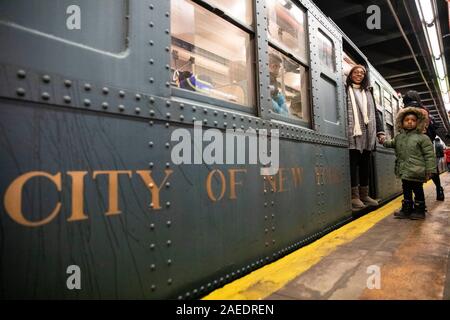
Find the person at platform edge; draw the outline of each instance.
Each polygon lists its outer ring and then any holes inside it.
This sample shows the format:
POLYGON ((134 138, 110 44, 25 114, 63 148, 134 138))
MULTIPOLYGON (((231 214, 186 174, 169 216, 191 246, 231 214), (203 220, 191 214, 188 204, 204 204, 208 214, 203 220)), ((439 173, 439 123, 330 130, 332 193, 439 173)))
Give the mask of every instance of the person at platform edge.
POLYGON ((375 149, 377 137, 379 143, 383 143, 385 138, 380 112, 376 109, 376 105, 372 90, 369 84, 366 68, 361 65, 355 65, 350 71, 346 80, 348 129, 350 160, 351 186, 351 202, 353 210, 358 210, 363 208, 367 205, 372 206, 377 206, 378 202, 369 196, 369 168, 371 153, 375 149))
POLYGON ((396 118, 396 126, 399 133, 391 140, 385 141, 383 145, 388 148, 395 148, 396 159, 395 166, 395 175, 402 180, 403 198, 401 210, 394 213, 395 218, 403 219, 408 218, 414 220, 425 219, 425 213, 426 207, 423 187, 423 183, 430 179, 431 175, 436 172, 436 159, 431 140, 423 133, 427 124, 427 119, 424 113, 417 108, 413 107, 406 107, 399 112, 396 118))
MULTIPOLYGON (((427 120, 427 124, 424 133, 428 136, 432 143, 435 141, 437 135, 436 130, 438 129, 438 125, 434 118, 429 114, 429 110, 422 104, 419 93, 413 90, 409 90, 403 97, 403 102, 406 107, 414 107, 418 108, 422 113, 426 115, 427 120)), ((441 184, 440 177, 437 170, 431 177, 436 188, 436 201, 445 201, 444 190, 441 184)))

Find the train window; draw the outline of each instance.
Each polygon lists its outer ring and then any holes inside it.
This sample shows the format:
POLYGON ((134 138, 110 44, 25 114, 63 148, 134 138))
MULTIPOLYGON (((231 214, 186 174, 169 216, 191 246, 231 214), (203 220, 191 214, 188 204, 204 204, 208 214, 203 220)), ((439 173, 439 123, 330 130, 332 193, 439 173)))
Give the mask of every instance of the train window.
POLYGON ((399 106, 399 102, 397 98, 393 97, 392 104, 392 110, 393 120, 393 124, 395 124, 395 119, 398 112, 399 106))
POLYGON ((374 85, 373 89, 374 97, 375 101, 377 106, 381 106, 381 93, 380 86, 379 84, 375 82, 374 85))
POLYGON ((395 99, 396 99, 397 103, 397 109, 396 111, 398 112, 400 108, 403 108, 403 103, 402 94, 399 92, 398 92, 395 99))
POLYGON ((171 7, 172 16, 171 25, 171 33, 172 37, 171 50, 172 85, 179 88, 218 99, 250 107, 254 107, 254 78, 252 41, 249 34, 204 8, 188 0, 171 0, 171 7))
POLYGON ((394 136, 394 126, 392 124, 386 123, 386 132, 385 132, 387 140, 388 139, 392 139, 394 136))
POLYGON ((394 97, 392 101, 392 112, 395 117, 398 112, 399 103, 397 98, 394 97))
POLYGON ((335 72, 335 61, 334 56, 335 58, 334 49, 334 45, 331 39, 321 32, 319 32, 319 57, 322 65, 328 68, 329 69, 333 72, 335 72))
POLYGON ((210 3, 215 5, 221 9, 225 12, 230 16, 240 21, 245 23, 247 25, 252 25, 253 19, 252 0, 209 0, 210 3))
POLYGON ((277 114, 287 117, 304 121, 310 123, 309 93, 309 81, 307 69, 297 62, 289 58, 277 50, 269 46, 269 62, 270 84, 270 92, 272 99, 272 111, 277 114))
POLYGON ((386 108, 386 123, 391 124, 393 124, 393 115, 391 111, 388 111, 386 108))
POLYGON ((386 130, 386 134, 388 138, 392 138, 394 135, 394 128, 393 123, 394 125, 393 118, 393 111, 392 106, 391 95, 386 91, 384 91, 384 102, 385 114, 386 130))
POLYGON ((384 91, 384 99, 383 104, 384 106, 386 111, 392 114, 391 96, 387 91, 384 91))
POLYGON ((306 21, 306 13, 291 1, 289 0, 267 0, 268 18, 268 38, 274 43, 306 61, 307 59, 307 46, 305 33, 306 21))

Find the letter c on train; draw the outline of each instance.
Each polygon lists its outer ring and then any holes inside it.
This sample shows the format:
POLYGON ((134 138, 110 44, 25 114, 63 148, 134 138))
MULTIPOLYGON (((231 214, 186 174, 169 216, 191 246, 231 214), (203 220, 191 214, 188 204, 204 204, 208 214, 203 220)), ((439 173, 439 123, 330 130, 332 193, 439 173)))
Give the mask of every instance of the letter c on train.
POLYGON ((4 203, 7 214, 16 222, 22 225, 30 227, 36 227, 47 224, 57 216, 61 208, 61 202, 57 203, 55 208, 48 217, 40 221, 30 221, 25 218, 22 211, 22 194, 23 188, 27 181, 35 177, 44 177, 52 181, 60 192, 62 188, 61 185, 61 172, 54 175, 39 171, 33 171, 20 176, 13 181, 5 192, 4 203))

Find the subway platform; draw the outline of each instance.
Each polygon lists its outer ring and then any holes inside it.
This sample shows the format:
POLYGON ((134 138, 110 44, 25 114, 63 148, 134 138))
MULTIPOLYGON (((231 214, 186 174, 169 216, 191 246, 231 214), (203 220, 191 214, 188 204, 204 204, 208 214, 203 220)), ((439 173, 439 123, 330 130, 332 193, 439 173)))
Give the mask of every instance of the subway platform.
POLYGON ((440 176, 445 191, 446 201, 436 201, 435 187, 431 180, 424 185, 428 213, 425 220, 401 220, 393 218, 393 212, 401 206, 402 197, 398 197, 385 205, 306 246, 211 293, 203 298, 207 300, 225 299, 243 300, 247 299, 288 300, 400 300, 411 299, 450 300, 450 230, 449 226, 450 204, 450 173, 445 173, 440 176))

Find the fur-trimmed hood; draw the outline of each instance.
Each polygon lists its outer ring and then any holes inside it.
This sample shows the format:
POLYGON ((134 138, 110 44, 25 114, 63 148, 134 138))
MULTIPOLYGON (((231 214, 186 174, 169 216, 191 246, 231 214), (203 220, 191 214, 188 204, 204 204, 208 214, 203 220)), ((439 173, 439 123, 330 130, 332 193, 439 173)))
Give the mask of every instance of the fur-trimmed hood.
POLYGON ((398 113, 396 119, 396 127, 399 132, 401 132, 405 131, 403 128, 403 120, 406 115, 410 113, 414 113, 417 117, 417 124, 416 131, 419 133, 423 133, 425 130, 428 121, 426 117, 426 110, 424 109, 413 107, 408 107, 401 109, 398 113))

